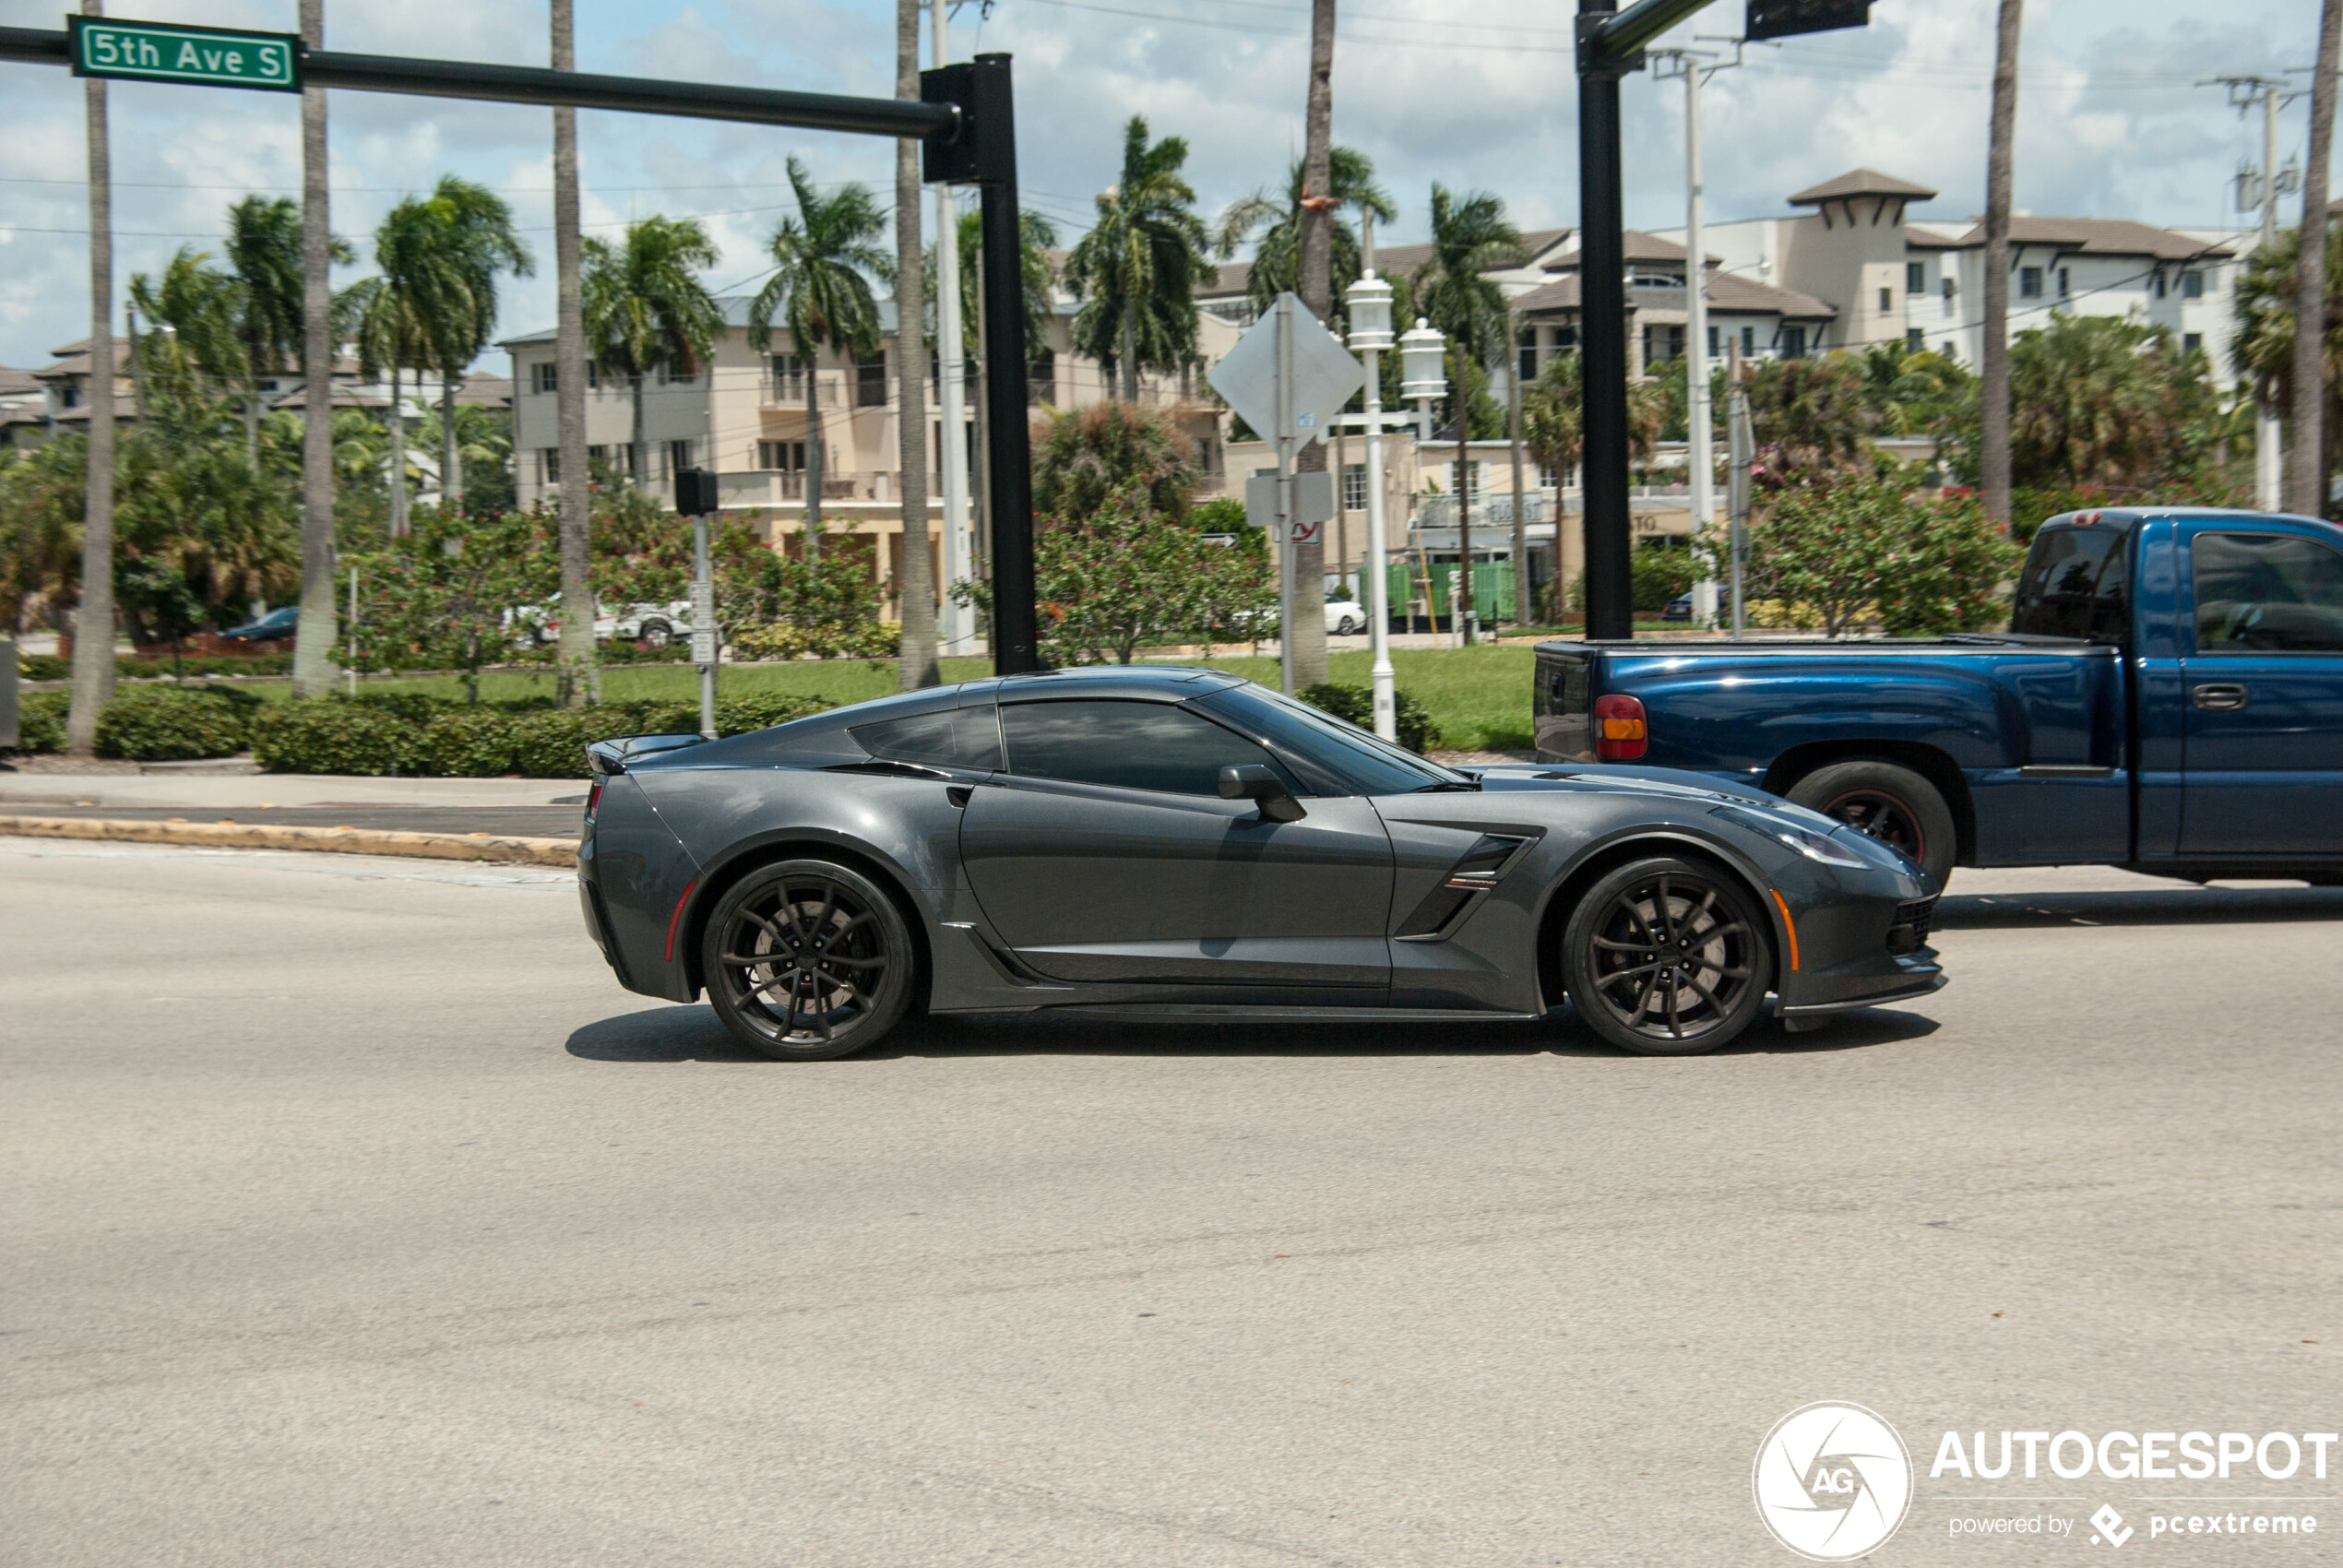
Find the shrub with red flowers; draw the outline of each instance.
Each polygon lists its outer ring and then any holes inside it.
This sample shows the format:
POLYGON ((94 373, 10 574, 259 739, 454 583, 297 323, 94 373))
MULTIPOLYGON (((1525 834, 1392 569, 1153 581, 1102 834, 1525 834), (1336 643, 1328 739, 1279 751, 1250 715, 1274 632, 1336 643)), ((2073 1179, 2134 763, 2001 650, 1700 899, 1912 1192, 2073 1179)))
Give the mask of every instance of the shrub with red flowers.
POLYGON ((1816 626, 1834 638, 1872 622, 1892 636, 1920 636, 1990 627, 2007 614, 2006 586, 2022 551, 1986 517, 1974 496, 1921 497, 1893 478, 1843 475, 1790 483, 1774 495, 1751 535, 1751 599, 1778 600, 1793 625, 1816 626))

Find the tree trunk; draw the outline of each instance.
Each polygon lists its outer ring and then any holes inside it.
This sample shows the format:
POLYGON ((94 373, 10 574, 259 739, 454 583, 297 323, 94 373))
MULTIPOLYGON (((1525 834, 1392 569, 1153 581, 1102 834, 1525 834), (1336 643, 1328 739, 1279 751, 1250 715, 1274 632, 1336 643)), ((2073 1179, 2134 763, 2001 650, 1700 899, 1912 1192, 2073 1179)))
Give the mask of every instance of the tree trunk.
POLYGON ((262 358, 257 343, 249 341, 246 345, 247 357, 245 395, 243 412, 245 430, 245 447, 248 465, 256 470, 258 464, 257 441, 260 417, 260 395, 257 383, 261 371, 262 358))
MULTIPOLYGON (((84 83, 89 180, 90 313, 89 431, 87 446, 85 516, 79 604, 76 616, 71 694, 67 725, 67 752, 77 758, 93 755, 98 716, 113 694, 114 679, 113 512, 115 360, 112 317, 113 271, 107 86, 101 78, 84 83)), ((102 15, 101 0, 82 0, 84 16, 102 15)))
POLYGON ((2332 150, 2339 47, 2343 49, 2343 0, 2323 0, 2317 55, 2312 74, 2309 149, 2303 165, 2302 207, 2296 285, 2292 444, 2289 452, 2288 506, 2292 511, 2316 517, 2326 515, 2327 474, 2322 417, 2326 398, 2325 339, 2328 165, 2332 150))
POLYGON ((631 425, 629 449, 629 481, 636 489, 644 488, 648 476, 645 404, 645 374, 637 369, 629 377, 631 399, 631 425))
POLYGON ((444 371, 441 398, 442 442, 441 465, 442 510, 451 510, 460 507, 463 493, 461 462, 456 414, 456 395, 457 376, 444 371))
MULTIPOLYGON (((587 419, 587 360, 582 306, 579 183, 576 109, 559 106, 553 110, 553 197, 557 285, 556 375, 561 596, 557 656, 556 699, 566 707, 597 702, 601 695, 594 634, 596 610, 591 583, 591 478, 589 466, 587 419)), ((574 0, 552 0, 551 62, 555 70, 575 70, 574 0)))
POLYGON ((141 331, 136 304, 125 306, 125 321, 132 384, 134 420, 143 427, 146 418, 147 398, 143 344, 145 334, 141 331))
MULTIPOLYGON (((312 87, 302 93, 303 322, 302 361, 303 383, 302 577, 292 687, 295 697, 319 697, 330 691, 334 681, 337 621, 332 414, 331 249, 327 125, 325 89, 312 87)), ((323 48, 323 0, 301 0, 298 23, 307 47, 323 48)))
MULTIPOLYGON (((1513 315, 1508 321, 1508 424, 1513 496, 1513 564, 1515 579, 1516 624, 1526 625, 1532 621, 1531 592, 1528 567, 1521 376, 1520 318, 1513 315)), ((1705 519, 1695 519, 1696 526, 1705 526, 1705 519)))
POLYGON ((2009 240, 2012 197, 2012 160, 2023 0, 1999 0, 1996 58, 1992 89, 1986 197, 1983 313, 1980 387, 1980 472, 1986 515, 2004 529, 2010 527, 2012 507, 2010 375, 2008 334, 2009 240))
POLYGON ((1136 403, 1139 394, 1139 374, 1136 323, 1138 305, 1136 294, 1128 287, 1126 279, 1124 302, 1123 349, 1119 369, 1124 402, 1136 403))
POLYGON ((394 354, 390 368, 389 446, 388 458, 389 534, 395 538, 406 537, 410 531, 405 469, 405 422, 400 362, 394 354))
POLYGON ((1475 604, 1469 515, 1470 476, 1469 444, 1469 392, 1466 350, 1460 337, 1455 347, 1456 464, 1455 502, 1458 530, 1461 592, 1457 613, 1459 639, 1464 646, 1473 646, 1476 641, 1472 611, 1475 604))
POLYGON ((800 354, 804 362, 806 408, 806 465, 804 469, 803 526, 804 558, 809 566, 818 564, 823 526, 821 499, 824 468, 823 444, 818 404, 818 347, 800 354))
MULTIPOLYGON (((1336 17, 1335 0, 1313 0, 1310 60, 1305 96, 1305 135, 1302 170, 1304 204, 1300 213, 1298 295, 1320 323, 1330 324, 1336 318, 1331 277, 1331 207, 1323 204, 1331 183, 1330 158, 1331 76, 1336 17)), ((1284 631, 1292 639, 1294 681, 1298 689, 1326 682, 1328 670, 1325 619, 1326 530, 1322 523, 1314 538, 1290 550, 1290 563, 1295 577, 1294 624, 1284 631)), ((1299 474, 1326 472, 1329 450, 1322 435, 1299 452, 1294 468, 1299 474)), ((1340 474, 1335 474, 1335 512, 1341 513, 1340 474)))
MULTIPOLYGON (((900 608, 899 686, 907 691, 934 685, 941 682, 936 649, 935 596, 928 523, 928 429, 924 392, 925 361, 921 303, 925 298, 921 219, 921 143, 905 137, 897 143, 896 186, 898 417, 902 558, 897 585, 900 608)), ((919 52, 922 0, 898 0, 898 98, 917 101, 921 94, 919 52)))

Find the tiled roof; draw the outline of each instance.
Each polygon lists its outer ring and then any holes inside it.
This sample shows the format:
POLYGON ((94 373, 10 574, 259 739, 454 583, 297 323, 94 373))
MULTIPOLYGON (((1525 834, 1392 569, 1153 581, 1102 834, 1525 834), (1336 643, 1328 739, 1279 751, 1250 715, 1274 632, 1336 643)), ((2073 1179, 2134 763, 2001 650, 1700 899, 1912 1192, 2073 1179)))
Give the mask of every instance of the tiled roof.
MULTIPOLYGON (((1708 281, 1708 301, 1711 311, 1733 314, 1774 314, 1791 319, 1828 319, 1836 317, 1836 309, 1816 298, 1727 272, 1711 273, 1708 281)), ((1527 315, 1554 313, 1575 313, 1581 307, 1581 277, 1574 271, 1510 302, 1512 308, 1527 315)))
MULTIPOLYGON (((2033 246, 2051 246, 2077 255, 2135 256, 2171 261, 2229 256, 2235 253, 2224 245, 2205 244, 2177 232, 2126 220, 2016 217, 2011 221, 2011 243, 2033 246)), ((1980 222, 1946 248, 1981 248, 1986 239, 1980 222)))
MULTIPOLYGON (((1683 244, 1646 232, 1627 230, 1623 232, 1623 258, 1628 262, 1683 262, 1687 252, 1683 244)), ((1573 247, 1545 264, 1544 270, 1553 272, 1576 269, 1582 265, 1580 249, 1573 247)), ((1720 256, 1710 253, 1707 259, 1711 263, 1720 262, 1720 256)))
POLYGON ((1793 206, 1816 205, 1834 200, 1869 196, 1922 201, 1935 197, 1937 191, 1869 169, 1859 168, 1790 196, 1788 202, 1793 206))

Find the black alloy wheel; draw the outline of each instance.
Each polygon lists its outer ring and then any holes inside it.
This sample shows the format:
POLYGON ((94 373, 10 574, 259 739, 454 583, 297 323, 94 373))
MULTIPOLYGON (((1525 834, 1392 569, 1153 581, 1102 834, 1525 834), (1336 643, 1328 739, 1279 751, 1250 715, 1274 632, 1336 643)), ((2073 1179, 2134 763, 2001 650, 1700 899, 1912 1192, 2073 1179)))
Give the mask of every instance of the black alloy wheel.
POLYGON ((862 873, 836 862, 801 859, 757 869, 728 892, 707 924, 702 966, 711 1001, 730 1029, 752 1048, 781 1060, 819 1060, 845 1055, 874 1043, 900 1019, 913 993, 916 960, 909 928, 895 903, 862 873))
POLYGON ((1646 1054, 1694 1054, 1717 1049, 1742 1034, 1758 1016, 1772 977, 1771 929, 1744 888, 1727 873, 1704 861, 1658 857, 1631 863, 1605 876, 1580 901, 1564 930, 1564 981, 1580 1016, 1601 1036, 1628 1050, 1646 1054))
POLYGON ((1897 764, 1873 759, 1858 759, 1826 766, 1799 780, 1786 793, 1790 801, 1851 826, 1900 851, 1929 873, 1938 891, 1942 891, 1955 866, 1957 835, 1952 813, 1935 786, 1920 774, 1897 764))

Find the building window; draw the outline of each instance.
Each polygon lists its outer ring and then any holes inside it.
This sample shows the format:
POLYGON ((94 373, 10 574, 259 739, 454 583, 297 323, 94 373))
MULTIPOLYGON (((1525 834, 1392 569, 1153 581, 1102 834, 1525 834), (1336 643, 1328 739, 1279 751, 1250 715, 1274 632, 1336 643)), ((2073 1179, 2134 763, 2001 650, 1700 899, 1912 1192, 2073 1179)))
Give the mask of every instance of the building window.
POLYGON ((2019 293, 2022 298, 2036 299, 2042 297, 2044 287, 2044 269, 2036 266, 2019 268, 2019 293))
POLYGON ((538 453, 539 481, 543 487, 559 483, 560 455, 558 446, 540 449, 538 453))
POLYGON ((602 376, 601 368, 596 361, 589 359, 585 364, 587 384, 589 390, 601 389, 602 376))
POLYGON ((1755 354, 1755 337, 1754 325, 1744 325, 1741 330, 1741 346, 1742 353, 1746 356, 1755 354))
POLYGON ((777 402, 800 402, 805 396, 804 362, 795 354, 772 354, 769 361, 769 400, 777 402))
POLYGON ((2181 292, 2183 299, 2195 299, 2203 297, 2206 291, 2205 273, 2198 269, 2182 270, 2181 277, 2181 292))
POLYGON ((541 394, 552 394, 558 390, 557 366, 555 362, 549 361, 534 363, 531 368, 531 386, 534 393, 541 394))
POLYGON ((2057 268, 2057 290, 2059 298, 2064 299, 2070 297, 2070 269, 2064 267, 2057 268))
POLYGON ((58 399, 62 410, 70 410, 79 406, 80 398, 78 388, 71 385, 65 385, 58 389, 58 399))
POLYGON ((757 465, 760 469, 788 472, 803 472, 806 461, 806 444, 802 441, 761 441, 756 444, 757 465))
POLYGON ((1551 328, 1551 351, 1557 353, 1576 351, 1578 341, 1577 327, 1574 325, 1551 328))
POLYGON ((1941 279, 1940 286, 1941 296, 1947 308, 1951 306, 1956 295, 1956 280, 1952 276, 1947 275, 1941 279))
POLYGON ((1925 263, 1910 260, 1906 267, 1906 286, 1908 293, 1921 293, 1926 291, 1925 263))
POLYGON ((1055 355, 1053 350, 1044 347, 1031 361, 1029 367, 1028 405, 1038 406, 1045 402, 1054 405, 1056 401, 1056 378, 1055 355))
POLYGON ((2152 276, 2150 287, 2153 297, 2159 300, 2168 297, 2168 281, 2166 272, 2159 267, 2152 276))
POLYGON ((636 477, 633 470, 634 449, 630 444, 611 445, 589 445, 588 453, 590 469, 598 467, 617 477, 631 479, 636 477))
POLYGON ((1707 327, 1706 332, 1706 350, 1707 356, 1713 359, 1720 354, 1720 332, 1719 327, 1712 324, 1707 327))
POLYGON ((1907 329, 1906 343, 1909 350, 1916 352, 1924 350, 1924 335, 1921 329, 1915 327, 1907 329))
POLYGON ((868 360, 856 359, 855 401, 856 407, 885 407, 887 401, 887 372, 886 357, 883 351, 868 360))
POLYGON ((2199 333, 2184 333, 2182 338, 2182 346, 2184 353, 2196 353, 2203 350, 2203 335, 2199 333))
POLYGON ((669 441, 666 445, 667 461, 671 478, 675 474, 694 467, 693 440, 686 438, 669 441))
POLYGON ((1805 356, 1807 342, 1807 331, 1803 326, 1785 324, 1780 329, 1780 353, 1782 358, 1791 360, 1801 359, 1805 356))
POLYGON ((1538 374, 1537 327, 1523 327, 1517 337, 1517 360, 1518 374, 1525 385, 1535 380, 1538 374))
POLYGON ((657 371, 657 384, 662 386, 672 385, 685 386, 694 384, 697 380, 696 369, 687 372, 679 366, 672 366, 662 361, 657 371))
POLYGON ((1891 314, 1893 310, 1893 289, 1886 286, 1883 286, 1878 289, 1878 309, 1880 314, 1885 315, 1891 314))
POLYGON ((1346 512, 1365 510, 1367 503, 1367 490, 1366 469, 1363 463, 1345 465, 1342 474, 1342 509, 1346 512))

